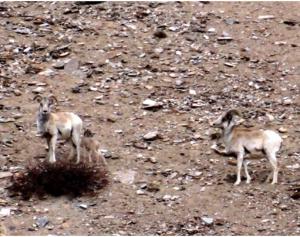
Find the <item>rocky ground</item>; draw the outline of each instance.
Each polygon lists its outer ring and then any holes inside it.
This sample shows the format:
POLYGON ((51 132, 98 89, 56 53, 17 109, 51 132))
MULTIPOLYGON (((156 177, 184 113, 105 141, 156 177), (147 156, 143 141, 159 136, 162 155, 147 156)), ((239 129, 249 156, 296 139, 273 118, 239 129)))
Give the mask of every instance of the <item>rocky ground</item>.
MULTIPOLYGON (((78 2, 1 2, 0 7, 0 168, 0 205, 1 233, 13 235, 194 235, 300 235, 299 199, 300 177, 299 81, 300 69, 300 21, 299 2, 139 2, 106 2, 97 4, 78 2), (45 141, 36 136, 35 118, 38 106, 32 99, 37 94, 47 95, 53 93, 59 100, 56 110, 75 111, 84 121, 85 127, 93 130, 101 143, 103 152, 107 159, 111 183, 96 196, 73 198, 48 196, 41 200, 35 197, 25 200, 10 196, 6 188, 10 183, 10 176, 23 169, 29 159, 42 159, 45 155, 45 141), (273 186, 264 182, 271 168, 266 159, 255 161, 250 167, 253 182, 249 185, 233 186, 235 167, 227 164, 227 159, 212 152, 210 135, 216 131, 208 125, 210 121, 229 108, 237 108, 241 110, 248 126, 266 127, 278 130, 285 141, 279 155, 280 168, 279 185, 273 186)), ((61 144, 58 149, 68 149, 68 145, 61 144)))

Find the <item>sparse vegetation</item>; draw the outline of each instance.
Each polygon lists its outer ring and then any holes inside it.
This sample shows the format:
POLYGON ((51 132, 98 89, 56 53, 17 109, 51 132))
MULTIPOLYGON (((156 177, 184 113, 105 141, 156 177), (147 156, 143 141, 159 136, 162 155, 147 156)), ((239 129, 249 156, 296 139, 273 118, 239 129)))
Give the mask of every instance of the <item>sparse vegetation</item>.
POLYGON ((53 164, 46 162, 40 162, 34 161, 27 165, 24 171, 19 172, 12 176, 12 184, 9 188, 12 195, 20 194, 25 199, 27 199, 34 195, 41 197, 47 194, 55 196, 68 195, 75 197, 84 194, 94 194, 98 190, 104 187, 108 184, 108 172, 104 166, 95 166, 94 164, 87 162, 82 162, 78 164, 65 160, 60 160, 53 164))

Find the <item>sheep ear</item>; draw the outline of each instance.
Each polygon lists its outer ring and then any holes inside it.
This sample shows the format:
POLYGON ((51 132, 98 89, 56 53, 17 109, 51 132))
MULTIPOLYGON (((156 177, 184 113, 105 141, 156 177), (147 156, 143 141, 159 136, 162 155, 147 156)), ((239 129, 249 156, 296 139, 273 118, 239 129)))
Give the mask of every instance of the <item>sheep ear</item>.
POLYGON ((231 121, 233 117, 232 113, 228 112, 227 112, 223 118, 223 121, 231 121))
POLYGON ((38 102, 39 104, 42 100, 42 97, 40 95, 36 95, 33 99, 33 100, 38 102))
POLYGON ((55 103, 58 103, 58 101, 56 97, 52 95, 52 96, 49 97, 49 104, 51 105, 55 103))
POLYGON ((93 137, 93 133, 88 129, 87 128, 84 132, 84 136, 87 137, 93 137))
POLYGON ((236 115, 240 117, 242 117, 241 113, 237 110, 236 109, 232 109, 228 111, 227 114, 231 116, 231 118, 236 115))

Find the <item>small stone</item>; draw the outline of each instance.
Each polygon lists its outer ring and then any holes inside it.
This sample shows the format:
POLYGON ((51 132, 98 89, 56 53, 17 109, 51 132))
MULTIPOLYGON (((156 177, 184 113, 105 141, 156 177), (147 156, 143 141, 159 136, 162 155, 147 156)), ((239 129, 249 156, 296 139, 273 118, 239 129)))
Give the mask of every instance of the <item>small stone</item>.
POLYGON ((188 174, 194 178, 199 179, 201 177, 202 173, 203 172, 198 171, 194 171, 188 174))
POLYGON ((48 218, 46 217, 39 217, 41 218, 37 218, 36 223, 36 225, 40 228, 42 228, 46 226, 49 222, 48 218))
POLYGON ((229 36, 225 36, 223 37, 218 37, 217 40, 219 43, 224 43, 229 42, 233 40, 233 38, 229 36))
POLYGON ((169 30, 175 32, 179 30, 179 27, 175 26, 172 26, 168 28, 169 30))
POLYGON ((22 94, 22 93, 19 89, 16 89, 12 92, 17 96, 21 96, 22 94))
POLYGON ((154 51, 155 53, 160 54, 165 50, 162 48, 155 48, 154 51))
POLYGON ((168 75, 172 78, 176 78, 177 76, 177 74, 175 73, 171 73, 168 75))
POLYGON ((300 168, 300 164, 296 163, 297 164, 285 166, 288 168, 291 169, 299 169, 300 168))
POLYGON ((139 195, 145 195, 146 193, 146 192, 142 190, 138 190, 135 192, 139 195))
POLYGON ((286 133, 287 131, 287 129, 283 127, 281 127, 277 130, 281 133, 286 133))
POLYGON ((21 27, 19 28, 15 29, 17 30, 13 30, 17 33, 22 34, 31 34, 32 33, 30 29, 25 27, 21 27))
POLYGON ((154 157, 150 157, 149 159, 152 164, 153 162, 153 164, 157 163, 157 159, 154 157))
POLYGON ((45 88, 41 87, 38 87, 32 90, 32 92, 36 94, 42 93, 45 92, 45 88))
POLYGON ((152 109, 161 108, 163 104, 161 102, 157 102, 153 100, 149 99, 147 99, 143 101, 143 109, 152 109))
POLYGON ((47 69, 38 73, 39 75, 48 76, 53 76, 57 73, 51 69, 47 69))
POLYGON ((63 69, 65 65, 65 62, 61 61, 59 61, 55 62, 52 66, 53 68, 58 69, 63 69))
POLYGON ((88 205, 86 204, 79 204, 79 208, 86 210, 88 207, 88 205))
POLYGON ((11 208, 8 207, 4 207, 0 209, 0 217, 5 217, 10 216, 11 212, 11 208))
POLYGON ((225 19, 225 23, 229 25, 238 24, 239 24, 239 21, 235 19, 231 18, 227 18, 229 19, 225 19))
POLYGON ((205 225, 212 225, 214 221, 214 219, 209 217, 201 217, 201 219, 205 225))
POLYGON ((284 204, 282 204, 278 207, 283 211, 285 211, 289 210, 288 206, 284 204))
POLYGON ((197 95, 197 92, 195 90, 191 89, 189 91, 190 96, 191 95, 197 95))
POLYGON ((216 31, 216 29, 214 28, 210 28, 206 31, 209 33, 215 33, 216 31))
POLYGON ((154 140, 158 138, 159 136, 158 132, 157 131, 154 131, 150 132, 144 135, 143 138, 145 140, 154 140))
POLYGON ((133 147, 140 149, 147 149, 148 147, 147 143, 145 142, 134 142, 133 145, 133 147))
POLYGON ((273 43, 276 45, 286 45, 288 43, 285 41, 277 41, 273 43))
POLYGON ((162 197, 162 198, 164 201, 168 201, 171 200, 172 196, 167 194, 162 197))
POLYGON ((267 113, 266 116, 267 117, 269 121, 274 121, 274 119, 275 119, 273 115, 267 113))
POLYGON ((223 64, 228 67, 234 67, 236 66, 232 63, 226 62, 223 64))
POLYGON ((282 103, 285 105, 290 105, 294 102, 289 98, 284 98, 282 103))
POLYGON ((175 82, 176 86, 180 86, 184 84, 184 81, 183 81, 179 79, 178 78, 175 82))
POLYGON ((99 89, 96 87, 91 86, 90 88, 89 86, 89 91, 97 91, 99 89))
POLYGON ((276 17, 272 15, 262 15, 257 17, 259 18, 257 19, 262 20, 266 20, 273 19, 276 17))

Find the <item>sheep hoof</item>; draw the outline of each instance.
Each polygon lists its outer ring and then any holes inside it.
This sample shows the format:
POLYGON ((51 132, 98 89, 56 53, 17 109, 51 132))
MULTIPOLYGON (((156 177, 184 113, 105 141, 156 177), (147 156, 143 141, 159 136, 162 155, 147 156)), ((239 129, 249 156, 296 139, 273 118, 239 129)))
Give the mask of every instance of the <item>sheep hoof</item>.
POLYGON ((245 181, 247 182, 245 183, 250 184, 251 180, 251 179, 245 181))
POLYGON ((240 181, 236 181, 234 184, 234 186, 236 186, 240 184, 240 181))

